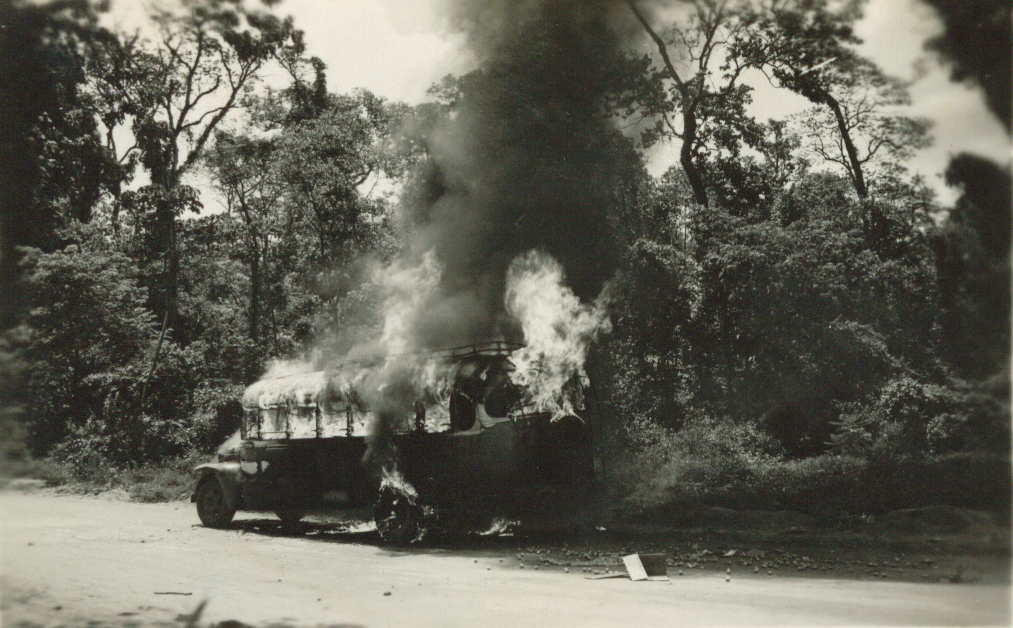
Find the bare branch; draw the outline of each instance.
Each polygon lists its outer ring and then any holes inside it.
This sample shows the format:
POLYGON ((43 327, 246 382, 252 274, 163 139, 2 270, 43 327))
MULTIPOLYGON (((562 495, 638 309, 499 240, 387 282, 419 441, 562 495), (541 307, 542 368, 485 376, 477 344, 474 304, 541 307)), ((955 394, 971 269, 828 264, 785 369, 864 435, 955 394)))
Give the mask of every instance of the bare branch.
POLYGON ((671 61, 667 51, 667 47, 662 39, 654 30, 635 6, 634 0, 627 0, 629 6, 634 15, 642 25, 649 36, 655 43, 663 60, 669 74, 673 79, 678 87, 681 94, 688 100, 688 92, 686 87, 671 61))

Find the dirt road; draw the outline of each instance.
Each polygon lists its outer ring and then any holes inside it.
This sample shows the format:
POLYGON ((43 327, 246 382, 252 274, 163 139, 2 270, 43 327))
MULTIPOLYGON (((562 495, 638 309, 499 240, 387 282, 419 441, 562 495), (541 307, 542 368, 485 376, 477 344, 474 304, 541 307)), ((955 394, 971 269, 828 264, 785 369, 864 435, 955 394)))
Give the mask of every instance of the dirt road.
POLYGON ((240 515, 238 528, 224 531, 202 528, 190 503, 150 505, 82 497, 1 493, 3 626, 84 625, 89 619, 119 626, 182 625, 202 600, 207 600, 199 625, 234 619, 252 625, 402 626, 498 626, 993 625, 1010 623, 1009 584, 953 584, 772 576, 717 572, 688 573, 669 582, 632 582, 627 579, 587 580, 581 569, 527 565, 521 570, 516 551, 497 545, 450 549, 431 547, 394 551, 374 545, 372 535, 311 527, 293 535, 281 534, 276 521, 240 515))

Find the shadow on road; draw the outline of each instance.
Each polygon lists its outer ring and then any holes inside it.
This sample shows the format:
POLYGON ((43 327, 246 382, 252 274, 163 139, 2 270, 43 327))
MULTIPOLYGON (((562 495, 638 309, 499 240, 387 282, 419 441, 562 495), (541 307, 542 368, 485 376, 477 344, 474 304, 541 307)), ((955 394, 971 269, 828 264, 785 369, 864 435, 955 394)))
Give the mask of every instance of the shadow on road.
POLYGON ((288 528, 272 517, 236 520, 232 532, 301 539, 317 542, 373 546, 386 558, 427 555, 475 558, 496 557, 502 562, 548 567, 605 568, 621 566, 621 556, 635 551, 666 553, 671 574, 736 573, 756 577, 767 576, 929 582, 1010 584, 1009 547, 969 542, 965 539, 903 539, 825 531, 805 534, 761 534, 727 530, 707 529, 652 531, 626 529, 590 530, 581 536, 571 531, 518 528, 506 533, 484 534, 472 531, 430 530, 421 540, 406 547, 393 547, 383 544, 371 522, 360 520, 307 520, 288 528))
POLYGON ((270 537, 301 538, 318 542, 368 545, 373 546, 390 556, 428 554, 491 552, 506 553, 533 546, 550 547, 560 547, 570 544, 587 542, 591 540, 587 535, 581 536, 572 531, 560 530, 526 529, 494 533, 429 529, 421 539, 405 547, 395 547, 385 544, 380 538, 372 523, 359 520, 337 521, 302 521, 293 526, 286 526, 276 519, 266 517, 254 519, 246 519, 234 521, 230 530, 270 537))

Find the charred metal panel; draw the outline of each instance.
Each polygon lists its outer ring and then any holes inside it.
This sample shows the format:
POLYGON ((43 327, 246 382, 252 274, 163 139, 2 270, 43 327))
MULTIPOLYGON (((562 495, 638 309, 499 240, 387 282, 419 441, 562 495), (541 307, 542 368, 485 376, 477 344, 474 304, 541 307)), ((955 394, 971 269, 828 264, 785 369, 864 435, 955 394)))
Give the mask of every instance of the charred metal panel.
POLYGON ((328 439, 296 439, 284 441, 272 440, 246 442, 241 451, 240 471, 243 500, 249 510, 268 510, 324 507, 328 502, 337 502, 343 505, 367 505, 374 496, 378 481, 369 476, 362 464, 366 446, 363 438, 332 438, 328 439))
MULTIPOLYGON (((595 412, 585 406, 584 382, 574 377, 572 403, 585 418, 566 416, 554 421, 550 412, 538 412, 510 380, 509 348, 498 346, 489 349, 449 350, 444 361, 423 379, 440 383, 424 389, 411 411, 403 416, 384 416, 384 436, 398 453, 391 462, 417 490, 422 502, 438 505, 460 503, 507 506, 518 511, 537 511, 536 504, 547 504, 546 511, 559 512, 566 492, 576 505, 585 500, 595 476, 592 434, 595 412)), ((244 393, 243 442, 233 474, 244 510, 295 510, 368 505, 376 500, 380 479, 380 465, 364 466, 365 436, 373 426, 373 416, 362 401, 361 388, 369 370, 378 367, 379 363, 342 365, 331 371, 296 375, 257 382, 244 393)))
POLYGON ((288 417, 288 433, 289 437, 295 439, 314 438, 319 435, 318 428, 318 415, 316 403, 311 405, 300 405, 289 408, 288 417))
POLYGON ((283 406, 273 406, 272 407, 261 409, 259 429, 255 438, 265 439, 284 439, 289 437, 288 424, 288 408, 283 406))
POLYGON ((329 438, 350 435, 349 426, 352 420, 352 408, 348 403, 332 400, 328 400, 320 405, 319 429, 318 434, 320 438, 329 438))

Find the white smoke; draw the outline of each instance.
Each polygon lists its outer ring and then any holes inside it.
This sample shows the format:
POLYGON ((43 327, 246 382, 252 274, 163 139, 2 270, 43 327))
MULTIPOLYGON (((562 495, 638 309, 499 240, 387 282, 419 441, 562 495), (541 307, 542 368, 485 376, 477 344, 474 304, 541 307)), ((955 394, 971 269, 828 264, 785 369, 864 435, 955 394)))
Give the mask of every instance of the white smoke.
POLYGON ((424 254, 421 263, 416 266, 411 266, 398 262, 386 268, 374 278, 385 292, 383 309, 384 313, 384 323, 380 344, 387 355, 403 354, 418 349, 414 331, 418 328, 418 322, 425 314, 426 307, 431 303, 433 295, 439 285, 442 274, 442 267, 437 260, 434 251, 430 250, 424 254))
POLYGON ((317 357, 313 354, 307 356, 293 359, 273 359, 268 362, 264 373, 260 379, 270 379, 282 377, 307 374, 318 370, 316 363, 317 357))

